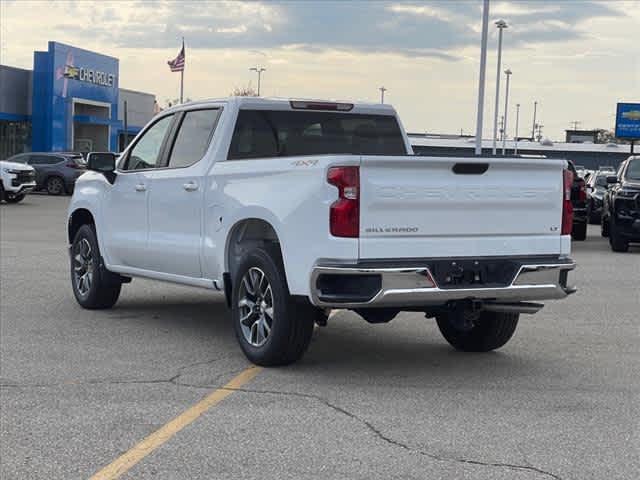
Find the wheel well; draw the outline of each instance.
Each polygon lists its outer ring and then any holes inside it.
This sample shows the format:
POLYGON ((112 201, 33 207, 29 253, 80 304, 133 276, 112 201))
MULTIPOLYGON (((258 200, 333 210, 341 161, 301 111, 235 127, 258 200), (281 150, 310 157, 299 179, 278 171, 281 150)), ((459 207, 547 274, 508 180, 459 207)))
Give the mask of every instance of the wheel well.
POLYGON ((68 235, 69 243, 72 243, 75 236, 78 231, 82 225, 89 224, 95 225, 95 221, 92 215, 89 210, 85 209, 78 209, 74 211, 69 220, 68 227, 68 235))
POLYGON ((269 247, 275 247, 282 253, 279 239, 272 225, 265 221, 260 219, 246 219, 236 224, 233 228, 228 238, 225 260, 226 264, 225 285, 225 292, 227 299, 227 303, 230 304, 231 281, 235 278, 235 274, 239 263, 244 254, 254 248, 260 247, 264 248, 269 247))

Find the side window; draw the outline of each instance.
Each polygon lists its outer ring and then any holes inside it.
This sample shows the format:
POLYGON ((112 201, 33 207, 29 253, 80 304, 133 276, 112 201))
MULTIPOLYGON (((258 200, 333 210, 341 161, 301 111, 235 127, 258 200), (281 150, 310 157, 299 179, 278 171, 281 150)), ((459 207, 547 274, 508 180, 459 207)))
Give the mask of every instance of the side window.
POLYGON ((160 119, 146 131, 130 151, 121 170, 133 170, 148 169, 157 167, 160 161, 161 149, 165 138, 173 119, 173 115, 169 115, 160 119))
POLYGON ((32 165, 51 165, 59 163, 64 159, 56 156, 46 155, 31 155, 29 163, 32 165))
POLYGON ((187 167, 196 163, 204 156, 211 140, 213 133, 220 111, 217 109, 206 109, 204 110, 195 110, 186 112, 183 118, 170 155, 168 164, 170 168, 174 168, 187 167))
POLYGON ((21 163, 23 164, 28 163, 29 156, 28 155, 20 154, 22 155, 18 155, 8 158, 7 160, 8 162, 21 163))
POLYGON ((232 139, 228 155, 228 159, 240 159, 263 158, 274 157, 278 155, 278 142, 277 131, 270 123, 268 119, 268 112, 244 110, 239 113, 232 139))

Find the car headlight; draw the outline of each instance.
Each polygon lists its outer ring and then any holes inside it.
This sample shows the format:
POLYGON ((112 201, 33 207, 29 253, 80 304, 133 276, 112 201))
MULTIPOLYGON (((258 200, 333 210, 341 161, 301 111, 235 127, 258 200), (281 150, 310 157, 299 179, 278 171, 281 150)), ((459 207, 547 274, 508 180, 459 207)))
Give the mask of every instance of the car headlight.
POLYGON ((4 172, 11 174, 19 174, 23 171, 20 170, 8 168, 3 168, 4 172))

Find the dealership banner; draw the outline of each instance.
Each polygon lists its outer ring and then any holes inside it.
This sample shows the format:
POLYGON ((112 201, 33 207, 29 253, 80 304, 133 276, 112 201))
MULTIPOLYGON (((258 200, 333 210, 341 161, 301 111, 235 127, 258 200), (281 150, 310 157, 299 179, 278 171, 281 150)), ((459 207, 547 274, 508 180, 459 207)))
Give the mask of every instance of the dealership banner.
POLYGON ((623 139, 640 140, 640 103, 618 103, 617 106, 616 120, 615 137, 623 139))

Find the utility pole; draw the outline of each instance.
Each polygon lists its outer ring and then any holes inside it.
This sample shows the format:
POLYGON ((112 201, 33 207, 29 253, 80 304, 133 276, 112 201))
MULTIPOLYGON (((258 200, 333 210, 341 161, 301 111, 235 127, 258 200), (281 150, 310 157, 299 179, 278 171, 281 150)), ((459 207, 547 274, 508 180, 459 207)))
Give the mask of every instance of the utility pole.
POLYGON ((536 101, 534 101, 534 110, 533 117, 532 130, 531 141, 533 141, 535 140, 536 120, 537 108, 538 102, 536 101))
POLYGON ((249 69, 251 71, 255 71, 258 75, 257 92, 257 96, 260 96, 261 80, 261 74, 267 69, 259 66, 257 66, 249 69))
POLYGON ((476 125, 475 148, 475 155, 479 156, 482 155, 483 114, 484 106, 487 51, 488 26, 490 5, 488 0, 484 0, 483 7, 482 33, 481 42, 481 51, 478 96, 477 119, 476 125))
POLYGON ((518 147, 519 123, 519 118, 520 106, 519 102, 516 106, 516 117, 515 136, 515 140, 514 155, 517 155, 518 151, 518 147))
POLYGON ((573 130, 576 131, 578 129, 578 125, 583 122, 580 121, 573 121, 569 123, 573 124, 573 130))
POLYGON ((381 99, 380 103, 383 104, 384 104, 384 97, 385 93, 388 89, 383 86, 382 85, 379 89, 381 93, 381 99))
POLYGON ((505 104, 504 115, 504 129, 505 131, 503 137, 502 154, 505 155, 506 153, 507 128, 508 120, 508 104, 509 98, 510 78, 513 72, 509 69, 505 70, 506 80, 505 104))
POLYGON ((498 20, 495 24, 499 31, 498 38, 498 48, 497 65, 496 86, 495 100, 494 115, 494 127, 493 131, 492 154, 496 156, 497 150, 497 135, 498 123, 500 91, 501 69, 502 48, 503 34, 504 29, 508 28, 507 23, 503 20, 498 20))
POLYGON ((543 137, 542 132, 544 125, 541 124, 537 124, 536 127, 538 132, 537 137, 537 141, 540 142, 541 142, 543 137))

